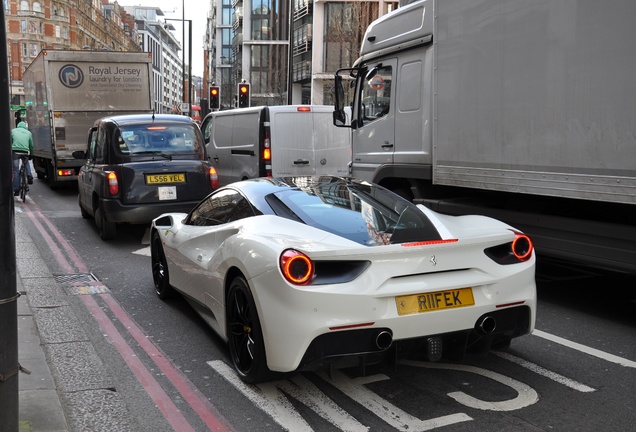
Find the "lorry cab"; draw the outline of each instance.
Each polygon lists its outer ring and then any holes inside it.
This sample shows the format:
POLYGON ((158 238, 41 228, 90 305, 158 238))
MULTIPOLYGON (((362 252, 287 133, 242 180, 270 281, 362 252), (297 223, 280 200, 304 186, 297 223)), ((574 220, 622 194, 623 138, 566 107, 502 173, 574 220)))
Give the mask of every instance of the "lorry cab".
POLYGON ((218 173, 220 186, 249 178, 275 176, 320 175, 347 175, 350 156, 349 135, 347 131, 334 127, 332 123, 332 106, 292 105, 288 106, 253 107, 208 113, 202 124, 202 129, 209 160, 218 173))

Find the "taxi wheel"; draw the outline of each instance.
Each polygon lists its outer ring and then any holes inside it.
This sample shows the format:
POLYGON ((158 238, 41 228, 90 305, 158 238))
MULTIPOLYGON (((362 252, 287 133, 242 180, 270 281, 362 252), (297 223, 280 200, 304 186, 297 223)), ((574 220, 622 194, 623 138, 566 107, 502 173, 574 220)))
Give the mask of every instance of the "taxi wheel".
POLYGON ((151 247, 151 263, 153 279, 156 293, 160 299, 165 299, 170 297, 173 295, 174 291, 170 285, 168 268, 166 258, 164 253, 161 239, 158 233, 154 232, 152 236, 151 247))
POLYGON ((229 287, 226 309, 228 340, 233 365, 241 380, 247 383, 257 383, 271 379, 272 374, 267 367, 264 342, 261 328, 255 304, 248 285, 244 278, 239 276, 234 279, 229 287))
POLYGON ((116 234, 116 224, 112 222, 107 221, 103 213, 103 210, 98 208, 95 213, 95 218, 98 231, 102 240, 110 240, 115 238, 116 234))
POLYGON ((78 201, 80 209, 81 215, 84 219, 89 219, 90 217, 90 215, 84 208, 81 204, 81 201, 79 195, 78 196, 78 201))

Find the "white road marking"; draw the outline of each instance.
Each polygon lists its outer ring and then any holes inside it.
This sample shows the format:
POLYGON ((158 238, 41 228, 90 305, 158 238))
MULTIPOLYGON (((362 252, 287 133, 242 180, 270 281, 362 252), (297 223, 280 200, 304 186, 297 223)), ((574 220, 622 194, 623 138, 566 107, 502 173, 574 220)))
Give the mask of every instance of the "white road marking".
POLYGON ((495 402, 483 401, 461 392, 456 392, 448 393, 449 397, 464 405, 475 409, 497 411, 511 411, 523 408, 536 403, 539 400, 538 395, 534 389, 525 384, 508 377, 492 371, 468 365, 436 363, 432 363, 417 361, 407 361, 405 360, 398 363, 412 366, 433 369, 444 369, 455 370, 473 373, 484 376, 508 386, 517 391, 518 395, 516 398, 505 401, 495 402))
MULTIPOLYGON (((295 375, 289 379, 255 385, 247 385, 240 380, 233 369, 223 362, 218 360, 206 362, 257 406, 272 417, 275 422, 289 431, 310 432, 312 428, 295 409, 288 397, 292 397, 305 405, 341 431, 366 432, 369 428, 359 422, 339 406, 302 375, 295 375)), ((339 371, 334 371, 332 380, 323 373, 317 374, 323 379, 345 393, 349 397, 398 430, 405 432, 426 431, 451 424, 473 420, 467 415, 462 413, 445 416, 423 421, 401 410, 363 386, 374 381, 389 379, 386 375, 377 375, 355 379, 351 379, 339 371)))
POLYGON ((588 354, 625 367, 636 368, 636 362, 620 357, 580 344, 539 330, 535 329, 531 335, 537 336, 588 354))
POLYGON ((542 376, 546 377, 575 390, 582 392, 592 392, 596 391, 595 389, 563 376, 555 372, 546 369, 533 363, 507 353, 494 351, 492 353, 500 357, 526 368, 542 376))
POLYGON ((151 256, 150 246, 131 252, 134 254, 136 254, 146 256, 151 256))
POLYGON ((331 383, 337 388, 361 405, 392 426, 400 431, 426 431, 453 424, 473 420, 471 417, 463 413, 453 414, 426 420, 421 420, 407 413, 368 389, 364 385, 377 381, 389 379, 386 375, 381 374, 351 379, 341 372, 337 370, 332 372, 333 378, 331 381, 323 371, 319 374, 324 380, 331 383))

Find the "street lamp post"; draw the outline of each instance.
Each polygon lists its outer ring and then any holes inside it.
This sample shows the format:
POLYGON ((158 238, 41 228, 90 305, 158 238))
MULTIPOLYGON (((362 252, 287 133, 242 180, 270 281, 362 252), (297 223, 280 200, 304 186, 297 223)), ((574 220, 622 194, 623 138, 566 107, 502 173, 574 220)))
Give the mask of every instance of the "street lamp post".
POLYGON ((178 19, 173 19, 165 18, 166 21, 182 21, 183 30, 182 45, 183 43, 182 60, 182 101, 187 103, 191 105, 192 93, 192 73, 191 69, 192 59, 192 51, 191 47, 192 43, 192 20, 178 19), (186 91, 185 80, 186 76, 185 59, 185 23, 188 22, 189 35, 188 46, 188 81, 187 98, 186 95, 186 91))

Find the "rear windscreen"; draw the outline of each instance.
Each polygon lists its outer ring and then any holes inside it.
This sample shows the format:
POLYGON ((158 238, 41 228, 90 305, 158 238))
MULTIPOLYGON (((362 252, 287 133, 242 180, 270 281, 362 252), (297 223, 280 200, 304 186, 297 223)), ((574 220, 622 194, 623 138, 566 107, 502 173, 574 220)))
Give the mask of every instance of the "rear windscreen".
POLYGON ((287 190, 267 195, 265 199, 277 215, 315 227, 367 246, 375 246, 408 242, 438 240, 442 237, 423 212, 411 203, 379 186, 368 186, 339 183, 319 183, 310 186, 287 190))
POLYGON ((154 123, 152 124, 128 125, 119 127, 116 131, 115 142, 119 152, 126 155, 162 154, 166 155, 189 154, 203 155, 203 144, 199 134, 197 133, 196 126, 191 124, 175 125, 169 124, 163 125, 154 123))

